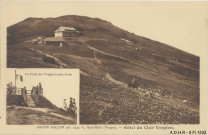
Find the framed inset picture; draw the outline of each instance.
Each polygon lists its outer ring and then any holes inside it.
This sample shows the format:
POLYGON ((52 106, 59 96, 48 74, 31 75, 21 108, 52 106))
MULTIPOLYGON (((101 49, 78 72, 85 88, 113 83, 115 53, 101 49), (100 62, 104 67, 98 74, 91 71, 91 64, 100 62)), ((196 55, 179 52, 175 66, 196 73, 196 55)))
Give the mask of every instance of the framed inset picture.
POLYGON ((5 77, 3 82, 6 83, 4 88, 6 93, 6 121, 7 125, 71 125, 69 124, 78 125, 79 103, 79 69, 6 69, 4 73, 5 77))

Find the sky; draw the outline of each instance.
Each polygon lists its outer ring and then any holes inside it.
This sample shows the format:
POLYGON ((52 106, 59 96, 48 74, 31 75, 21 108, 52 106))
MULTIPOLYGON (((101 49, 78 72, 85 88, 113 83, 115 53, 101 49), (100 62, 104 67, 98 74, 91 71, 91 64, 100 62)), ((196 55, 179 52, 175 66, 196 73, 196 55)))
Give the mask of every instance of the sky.
MULTIPOLYGON (((23 78, 23 82, 18 79, 16 79, 16 86, 17 88, 21 88, 26 87, 27 90, 31 90, 33 86, 37 86, 40 82, 43 88, 43 96, 44 96, 50 101, 57 106, 61 108, 63 108, 63 101, 65 98, 68 106, 69 104, 69 99, 70 97, 75 98, 77 106, 79 103, 79 70, 77 69, 16 69, 16 73, 17 75, 21 75, 23 78), (54 75, 57 74, 57 76, 54 75)), ((6 84, 12 82, 13 85, 15 85, 15 69, 7 69, 6 71, 6 75, 5 80, 7 82, 3 84, 6 84)))
POLYGON ((208 38, 208 2, 192 2, 188 1, 184 2, 169 2, 171 1, 166 2, 162 1, 158 2, 154 2, 150 1, 148 2, 134 1, 130 2, 124 1, 116 2, 108 1, 104 2, 90 1, 85 2, 65 1, 59 2, 61 1, 31 1, 31 0, 27 2, 23 0, 21 1, 8 1, 4 0, 2 4, 2 10, 4 14, 3 18, 7 26, 9 26, 19 22, 29 17, 39 17, 43 18, 52 17, 57 17, 65 15, 77 15, 86 16, 94 18, 100 18, 106 20, 119 27, 132 33, 165 43, 185 51, 199 56, 204 47, 203 46, 207 45, 208 38))

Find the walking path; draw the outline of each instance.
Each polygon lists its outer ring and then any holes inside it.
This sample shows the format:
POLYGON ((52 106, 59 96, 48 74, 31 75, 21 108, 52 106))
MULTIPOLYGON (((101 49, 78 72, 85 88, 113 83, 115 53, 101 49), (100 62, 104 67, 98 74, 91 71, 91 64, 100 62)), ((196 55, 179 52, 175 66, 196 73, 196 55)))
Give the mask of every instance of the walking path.
MULTIPOLYGON (((160 71, 144 65, 146 65, 146 63, 140 61, 140 63, 135 62, 127 59, 123 57, 107 53, 97 49, 85 43, 86 46, 90 49, 95 52, 98 52, 105 55, 109 56, 125 61, 141 67, 149 70, 150 71, 156 72, 156 73, 160 72, 160 74, 164 76, 165 78, 169 77, 167 78, 174 79, 176 82, 178 79, 178 77, 176 77, 164 72, 161 72, 160 71)), ((184 81, 180 79, 180 83, 182 81, 185 85, 188 81, 190 85, 195 86, 196 84, 197 83, 187 80, 184 81)))
MULTIPOLYGON (((64 67, 68 67, 68 65, 57 58, 49 54, 44 53, 41 51, 37 49, 29 48, 30 49, 33 51, 34 51, 47 57, 54 59, 54 62, 59 66, 64 67)), ((80 72, 82 75, 89 76, 88 74, 80 70, 80 72)))
MULTIPOLYGON (((179 102, 181 101, 172 100, 169 98, 158 96, 154 96, 154 98, 155 98, 161 102, 172 106, 177 109, 186 109, 193 112, 199 112, 199 109, 196 109, 192 107, 187 106, 186 104, 179 102)), ((109 78, 107 79, 114 83, 120 85, 120 86, 128 89, 129 90, 133 90, 141 95, 141 98, 147 98, 145 97, 145 93, 144 91, 143 93, 141 88, 135 89, 137 90, 128 87, 127 84, 124 83, 116 80, 111 77, 109 73, 106 73, 106 77, 109 78)))
MULTIPOLYGON (((155 96, 155 98, 166 104, 172 105, 174 108, 179 109, 183 108, 186 109, 191 110, 189 111, 199 112, 199 110, 197 109, 195 109, 186 105, 185 104, 178 101, 176 101, 172 100, 172 102, 168 97, 168 99, 164 97, 159 96, 155 96)), ((135 62, 119 56, 110 54, 99 50, 89 45, 85 44, 88 48, 95 52, 98 52, 103 54, 106 55, 113 57, 118 58, 124 61, 126 61, 139 66, 145 66, 141 64, 139 64, 135 62)), ((112 82, 121 86, 130 90, 132 88, 128 88, 128 85, 124 83, 119 81, 112 78, 109 73, 106 73, 106 78, 112 82)), ((140 93, 141 96, 142 94, 144 98, 145 93, 141 91, 138 89, 139 90, 135 90, 140 93)), ((161 73, 167 77, 169 77, 173 78, 173 77, 174 76, 171 76, 165 73, 161 73)), ((39 50, 35 50, 31 48, 33 50, 39 53, 44 54, 46 53, 44 53, 39 50)), ((60 60, 55 57, 51 55, 49 56, 52 57, 53 57, 62 63, 60 60)), ((94 53, 95 59, 97 59, 96 55, 94 53)), ((98 63, 101 64, 101 63, 100 59, 98 63)), ((64 63, 63 66, 64 64, 65 66, 68 65, 64 63)), ((148 68, 151 70, 155 70, 154 71, 156 70, 148 68)), ((178 78, 174 78, 175 79, 176 79, 178 78)), ((49 55, 48 53, 47 55, 49 55)))
POLYGON ((38 108, 30 107, 16 106, 16 108, 20 108, 33 110, 42 112, 52 115, 65 119, 72 121, 75 121, 75 119, 69 116, 67 117, 63 115, 56 113, 52 110, 47 108, 38 108))

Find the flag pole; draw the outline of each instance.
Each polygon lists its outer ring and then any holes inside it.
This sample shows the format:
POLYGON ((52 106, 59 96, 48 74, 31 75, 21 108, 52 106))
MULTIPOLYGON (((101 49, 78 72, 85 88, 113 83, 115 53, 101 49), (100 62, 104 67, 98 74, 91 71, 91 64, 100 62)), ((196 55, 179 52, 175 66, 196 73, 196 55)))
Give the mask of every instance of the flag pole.
POLYGON ((16 94, 17 89, 16 86, 16 69, 15 71, 15 96, 16 94))

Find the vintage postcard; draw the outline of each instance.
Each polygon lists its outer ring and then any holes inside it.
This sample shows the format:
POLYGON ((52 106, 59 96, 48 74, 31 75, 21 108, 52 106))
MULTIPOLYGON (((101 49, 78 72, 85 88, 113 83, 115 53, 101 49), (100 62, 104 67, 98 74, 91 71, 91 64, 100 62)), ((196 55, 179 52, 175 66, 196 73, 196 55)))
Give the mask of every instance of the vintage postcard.
POLYGON ((208 8, 208 1, 194 1, 105 1, 41 1, 3 0, 1 4, 1 78, 0 124, 0 134, 111 134, 172 135, 185 134, 190 135, 207 134, 207 82, 208 8))

